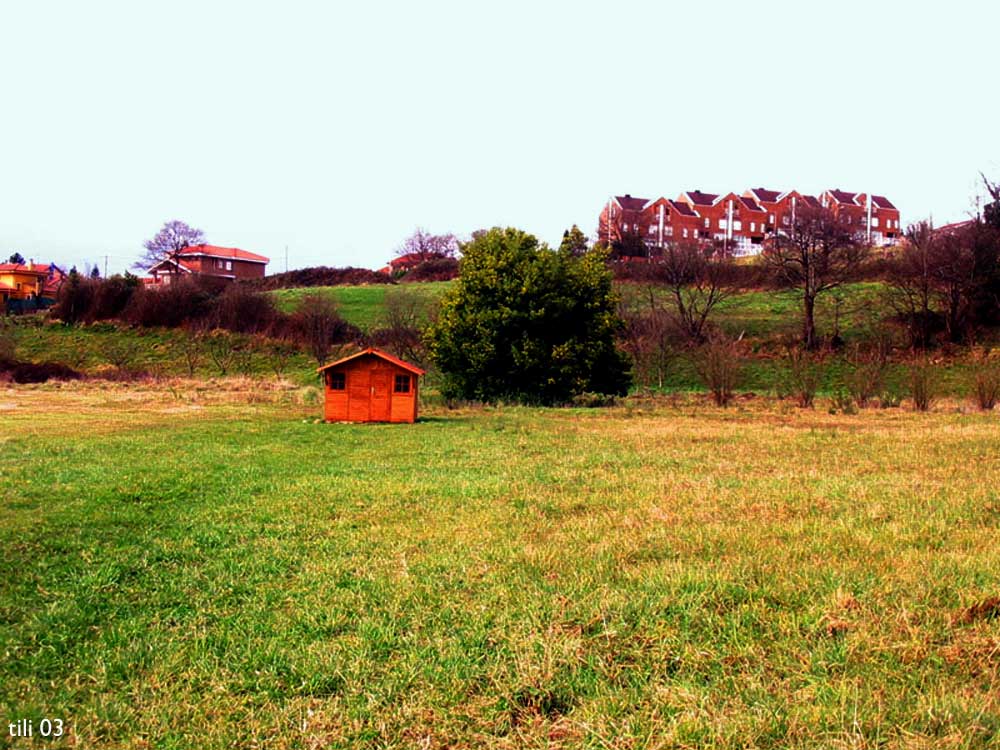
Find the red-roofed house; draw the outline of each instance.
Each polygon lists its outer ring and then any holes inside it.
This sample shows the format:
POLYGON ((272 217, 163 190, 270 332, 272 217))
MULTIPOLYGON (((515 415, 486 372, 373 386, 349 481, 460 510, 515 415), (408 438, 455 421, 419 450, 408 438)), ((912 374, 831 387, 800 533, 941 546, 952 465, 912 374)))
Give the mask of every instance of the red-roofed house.
POLYGON ((901 233, 898 209, 884 196, 868 195, 864 193, 852 193, 836 189, 826 191, 820 195, 821 204, 828 207, 851 224, 858 227, 858 231, 863 233, 870 244, 881 246, 895 244, 901 233))
POLYGON ((610 244, 620 242, 627 236, 641 239, 648 248, 662 248, 668 241, 687 240, 726 242, 734 255, 754 255, 761 251, 768 236, 789 230, 800 206, 820 207, 828 206, 840 216, 846 217, 873 245, 891 245, 898 241, 900 234, 899 212, 886 197, 837 190, 825 191, 819 198, 792 190, 782 192, 763 188, 752 188, 738 195, 734 193, 716 194, 694 190, 681 193, 676 200, 634 198, 628 194, 611 198, 601 212, 597 240, 610 244))
POLYGON ((636 198, 628 194, 621 196, 614 196, 606 203, 599 217, 598 240, 609 245, 619 242, 626 236, 645 236, 647 231, 643 224, 643 210, 649 202, 644 198, 636 198))
POLYGON ((238 280, 264 278, 269 258, 236 248, 227 248, 209 245, 198 245, 184 248, 172 256, 157 263, 147 270, 154 284, 167 284, 175 277, 182 275, 197 275, 228 280, 238 280))
POLYGON ((18 263, 0 263, 0 302, 36 300, 41 297, 45 280, 48 274, 48 266, 39 266, 30 261, 26 264, 18 263))

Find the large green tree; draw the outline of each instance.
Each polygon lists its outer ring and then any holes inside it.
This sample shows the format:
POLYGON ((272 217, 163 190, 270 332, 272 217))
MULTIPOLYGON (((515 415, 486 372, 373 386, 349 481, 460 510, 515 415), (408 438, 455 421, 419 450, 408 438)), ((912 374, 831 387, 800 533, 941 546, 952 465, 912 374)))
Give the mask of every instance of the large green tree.
POLYGON ((583 392, 624 395, 631 384, 627 357, 614 346, 615 333, 621 323, 616 312, 616 298, 604 251, 591 251, 577 257, 571 250, 553 251, 530 234, 511 228, 482 232, 464 246, 459 279, 444 297, 438 322, 429 329, 428 340, 431 354, 444 376, 443 391, 446 396, 484 401, 510 400, 545 404, 562 403, 583 392))

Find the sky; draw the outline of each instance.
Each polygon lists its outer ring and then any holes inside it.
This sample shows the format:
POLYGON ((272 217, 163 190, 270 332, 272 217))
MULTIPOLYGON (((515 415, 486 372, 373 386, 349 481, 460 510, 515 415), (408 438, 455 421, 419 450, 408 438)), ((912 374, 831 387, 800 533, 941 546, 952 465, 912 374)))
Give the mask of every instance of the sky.
POLYGON ((1000 182, 1000 101, 995 92, 995 33, 1000 24, 1000 2, 924 2, 630 2, 271 2, 20 2, 0 0, 0 256, 16 251, 41 262, 124 270, 138 260, 143 244, 166 220, 181 219, 203 230, 210 242, 270 256, 269 274, 295 267, 314 265, 380 267, 416 227, 465 236, 484 226, 517 226, 554 245, 574 222, 592 236, 601 207, 612 194, 673 197, 687 189, 726 193, 759 186, 816 193, 831 187, 887 195, 901 210, 903 223, 931 216, 937 224, 965 218, 980 193, 979 171, 1000 182))

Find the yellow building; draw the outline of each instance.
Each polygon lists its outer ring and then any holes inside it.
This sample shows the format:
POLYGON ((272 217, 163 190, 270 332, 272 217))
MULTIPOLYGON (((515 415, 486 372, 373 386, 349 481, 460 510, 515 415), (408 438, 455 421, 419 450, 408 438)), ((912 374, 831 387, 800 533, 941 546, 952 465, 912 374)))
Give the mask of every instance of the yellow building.
POLYGON ((48 274, 48 266, 40 267, 29 261, 29 264, 0 263, 0 302, 6 302, 10 300, 24 300, 37 298, 41 296, 44 284, 48 274))

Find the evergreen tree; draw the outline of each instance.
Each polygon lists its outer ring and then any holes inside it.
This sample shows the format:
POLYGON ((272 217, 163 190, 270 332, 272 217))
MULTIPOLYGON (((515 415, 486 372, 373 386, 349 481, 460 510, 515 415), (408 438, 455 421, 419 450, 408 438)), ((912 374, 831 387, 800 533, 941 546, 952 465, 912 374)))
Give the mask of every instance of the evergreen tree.
POLYGON ((481 234, 464 246, 460 277, 444 298, 440 317, 427 336, 431 355, 444 374, 443 392, 446 396, 486 401, 508 400, 547 404, 562 403, 583 392, 624 395, 630 384, 628 358, 615 347, 614 335, 620 324, 605 251, 591 251, 578 257, 567 251, 555 252, 521 230, 496 228, 481 234))
POLYGON ((564 231, 560 247, 560 252, 567 252, 573 255, 582 255, 588 251, 588 242, 586 237, 575 223, 569 230, 564 231))

